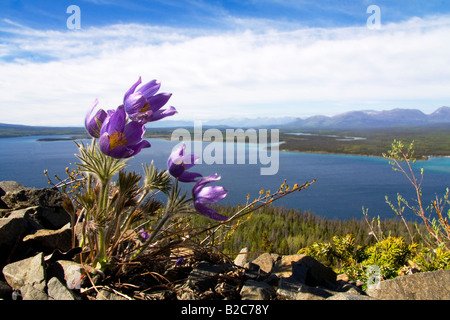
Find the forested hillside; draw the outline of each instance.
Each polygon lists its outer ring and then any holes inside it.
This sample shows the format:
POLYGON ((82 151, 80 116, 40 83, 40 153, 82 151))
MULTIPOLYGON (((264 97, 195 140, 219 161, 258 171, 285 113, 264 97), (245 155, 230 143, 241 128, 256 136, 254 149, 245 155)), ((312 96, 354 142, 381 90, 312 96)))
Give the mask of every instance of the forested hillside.
MULTIPOLYGON (((243 218, 243 223, 234 230, 229 230, 226 234, 224 243, 218 244, 220 249, 227 253, 238 253, 244 246, 255 255, 261 252, 272 252, 280 254, 293 254, 306 247, 316 242, 327 242, 332 240, 333 236, 344 236, 351 233, 355 238, 357 245, 375 243, 375 239, 370 234, 370 229, 361 212, 361 219, 339 220, 331 220, 317 216, 307 211, 296 210, 273 206, 266 206, 253 213, 250 219, 243 218)), ((408 240, 407 231, 403 223, 398 219, 389 219, 380 222, 381 228, 384 232, 389 233, 393 236, 401 236, 408 240)), ((220 212, 230 216, 237 210, 233 207, 216 207, 220 212)), ((194 224, 206 224, 208 220, 196 216, 191 219, 194 224)), ((410 229, 415 231, 415 226, 410 222, 410 229)))

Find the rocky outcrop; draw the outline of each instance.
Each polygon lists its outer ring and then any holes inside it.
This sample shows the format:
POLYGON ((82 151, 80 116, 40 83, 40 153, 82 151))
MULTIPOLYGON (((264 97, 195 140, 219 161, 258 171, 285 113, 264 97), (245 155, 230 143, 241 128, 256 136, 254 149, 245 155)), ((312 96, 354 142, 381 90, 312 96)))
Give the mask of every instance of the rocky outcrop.
POLYGON ((3 274, 7 283, 10 285, 13 290, 17 290, 21 292, 24 299, 32 300, 40 293, 44 294, 44 290, 46 286, 45 277, 45 271, 43 259, 43 254, 40 253, 35 256, 6 265, 3 269, 3 274))
POLYGON ((388 280, 382 281, 378 284, 370 287, 367 291, 367 294, 372 297, 385 300, 450 300, 450 270, 440 270, 432 272, 417 273, 388 280))
POLYGON ((0 194, 4 194, 1 197, 3 204, 7 206, 7 209, 12 210, 28 209, 28 211, 32 210, 32 213, 30 212, 29 218, 43 228, 50 229, 58 229, 70 222, 70 216, 63 208, 63 195, 57 188, 44 188, 42 189, 26 188, 17 183, 1 181, 0 184, 0 194))
POLYGON ((291 278, 301 283, 311 286, 332 286, 336 284, 337 274, 330 268, 325 266, 312 257, 305 255, 295 254, 297 255, 288 255, 280 257, 274 264, 273 273, 282 278, 291 278))
POLYGON ((63 208, 62 204, 64 198, 62 193, 55 188, 47 188, 41 189, 27 188, 13 181, 0 181, 0 188, 0 268, 9 263, 29 257, 39 252, 50 253, 56 249, 64 251, 70 249, 72 245, 71 243, 70 216, 63 208))

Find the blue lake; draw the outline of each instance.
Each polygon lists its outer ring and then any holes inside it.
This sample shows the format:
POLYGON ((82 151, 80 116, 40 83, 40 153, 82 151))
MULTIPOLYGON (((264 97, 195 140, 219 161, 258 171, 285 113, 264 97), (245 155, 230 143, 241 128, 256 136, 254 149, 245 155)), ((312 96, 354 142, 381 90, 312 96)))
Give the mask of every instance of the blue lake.
MULTIPOLYGON (((274 203, 281 206, 311 211, 323 217, 343 219, 350 218, 362 218, 362 207, 369 208, 369 216, 394 217, 394 213, 385 202, 385 194, 392 200, 396 200, 396 194, 400 193, 409 201, 414 195, 413 190, 404 176, 397 172, 393 172, 386 159, 373 157, 285 152, 279 152, 279 172, 274 175, 260 175, 260 169, 268 165, 250 164, 247 157, 246 164, 208 164, 204 162, 191 169, 204 175, 219 173, 223 178, 215 184, 224 186, 230 193, 221 203, 235 205, 245 203, 248 193, 252 199, 257 197, 261 188, 274 191, 287 179, 287 184, 291 186, 316 179, 317 181, 306 190, 289 195, 274 203)), ((65 177, 65 168, 78 160, 75 156, 77 149, 73 141, 52 141, 40 142, 36 140, 46 136, 30 136, 29 137, 7 138, 0 139, 0 180, 14 180, 26 186, 39 188, 49 186, 43 172, 46 168, 51 176, 57 174, 61 177, 65 177)), ((437 195, 442 196, 450 182, 450 158, 431 158, 429 161, 416 162, 417 176, 421 167, 424 168, 423 194, 427 204, 437 195)), ((152 147, 144 150, 137 156, 129 161, 128 170, 142 172, 142 163, 149 163, 153 160, 159 169, 167 169, 167 159, 172 149, 178 143, 164 140, 149 139, 152 147)), ((236 148, 244 148, 248 151, 257 146, 251 145, 235 144, 236 148)), ((203 142, 203 148, 211 144, 203 142)))

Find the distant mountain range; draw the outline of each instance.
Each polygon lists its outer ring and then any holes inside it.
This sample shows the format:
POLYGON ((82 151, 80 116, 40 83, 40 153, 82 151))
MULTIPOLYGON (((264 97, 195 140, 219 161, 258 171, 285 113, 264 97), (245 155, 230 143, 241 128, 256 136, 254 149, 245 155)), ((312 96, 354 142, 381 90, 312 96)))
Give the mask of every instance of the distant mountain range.
POLYGON ((443 106, 430 114, 426 114, 419 110, 415 109, 396 109, 381 111, 368 110, 360 111, 352 111, 329 117, 327 116, 314 116, 304 119, 298 118, 291 122, 284 125, 283 127, 294 128, 327 128, 340 129, 373 128, 377 128, 399 126, 422 126, 434 124, 450 124, 450 107, 443 106))
MULTIPOLYGON (((261 127, 287 129, 350 129, 395 127, 437 125, 450 124, 450 107, 443 106, 430 114, 426 114, 419 110, 415 109, 396 109, 380 111, 369 110, 355 111, 347 112, 333 116, 325 116, 319 115, 306 118, 284 117, 273 118, 269 117, 249 118, 230 118, 215 120, 201 121, 203 128, 213 127, 218 128, 256 128, 261 127)), ((14 125, 0 123, 0 135, 7 133, 7 135, 50 134, 85 134, 85 129, 82 127, 66 127, 62 128, 14 125)), ((194 121, 173 120, 164 120, 151 123, 148 127, 155 128, 174 128, 193 127, 194 121)))
MULTIPOLYGON (((265 117, 261 117, 252 119, 246 118, 231 118, 216 120, 202 121, 202 127, 233 127, 238 128, 261 127, 270 127, 288 129, 347 129, 370 128, 378 128, 398 126, 424 126, 434 124, 450 124, 450 107, 443 106, 430 114, 426 114, 419 110, 415 109, 396 109, 381 111, 367 110, 347 112, 333 116, 328 116, 318 115, 306 118, 284 117, 275 118, 265 117)), ((184 121, 169 120, 152 123, 152 127, 189 127, 193 126, 193 121, 184 121)))

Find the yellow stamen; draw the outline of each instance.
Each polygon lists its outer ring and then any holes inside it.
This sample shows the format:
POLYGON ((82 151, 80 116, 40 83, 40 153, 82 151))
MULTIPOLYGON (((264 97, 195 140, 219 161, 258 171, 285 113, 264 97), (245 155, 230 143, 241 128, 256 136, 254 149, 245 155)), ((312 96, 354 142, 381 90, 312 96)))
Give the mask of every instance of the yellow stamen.
POLYGON ((140 112, 144 112, 148 111, 149 107, 150 109, 150 105, 147 100, 144 106, 140 111, 140 112))
POLYGON ((126 145, 127 143, 127 141, 124 134, 120 132, 117 131, 111 135, 110 136, 110 150, 112 150, 117 147, 122 145, 126 145))

